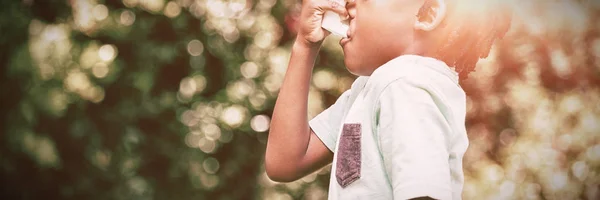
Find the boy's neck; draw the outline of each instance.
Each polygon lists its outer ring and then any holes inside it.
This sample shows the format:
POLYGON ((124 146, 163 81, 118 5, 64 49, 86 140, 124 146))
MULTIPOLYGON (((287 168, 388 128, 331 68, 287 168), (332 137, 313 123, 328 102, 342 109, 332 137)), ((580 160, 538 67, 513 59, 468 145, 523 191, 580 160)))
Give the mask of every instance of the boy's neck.
POLYGON ((401 55, 415 55, 434 58, 436 57, 436 53, 435 48, 434 49, 435 44, 429 40, 424 39, 420 38, 415 38, 412 42, 404 51, 401 55))

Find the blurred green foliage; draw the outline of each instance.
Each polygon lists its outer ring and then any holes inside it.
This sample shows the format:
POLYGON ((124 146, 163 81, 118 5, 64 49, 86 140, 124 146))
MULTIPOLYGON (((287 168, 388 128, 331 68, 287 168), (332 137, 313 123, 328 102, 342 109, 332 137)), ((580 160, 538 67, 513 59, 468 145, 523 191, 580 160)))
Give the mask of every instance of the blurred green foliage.
MULTIPOLYGON (((263 158, 270 114, 289 58, 290 46, 294 38, 299 2, 290 0, 70 0, 14 0, 0 2, 0 65, 0 102, 2 106, 0 158, 1 199, 322 199, 326 197, 329 177, 328 167, 293 183, 274 183, 264 175, 263 158)), ((600 87, 600 4, 593 1, 536 1, 515 3, 515 18, 510 34, 495 47, 490 58, 481 61, 469 79, 461 83, 468 95, 467 126, 471 145, 465 157, 465 199, 600 199, 600 87)), ((344 70, 340 48, 333 37, 326 40, 316 66, 310 94, 309 117, 314 116, 336 100, 337 96, 349 87, 354 77, 344 70)))

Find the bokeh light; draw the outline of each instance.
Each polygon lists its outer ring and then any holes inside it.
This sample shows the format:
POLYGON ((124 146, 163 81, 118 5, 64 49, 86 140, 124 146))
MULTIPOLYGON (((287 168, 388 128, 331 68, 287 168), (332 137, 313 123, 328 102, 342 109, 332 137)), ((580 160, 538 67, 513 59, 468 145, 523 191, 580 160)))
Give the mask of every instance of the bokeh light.
POLYGON ((136 6, 139 2, 140 1, 144 1, 142 0, 122 0, 124 5, 127 7, 130 7, 131 8, 136 6))
POLYGON ((329 90, 333 89, 336 85, 337 81, 337 77, 333 75, 330 71, 324 70, 320 70, 315 73, 313 79, 314 84, 318 89, 323 90, 329 90))
POLYGON ((260 69, 258 65, 254 62, 245 62, 240 66, 240 70, 242 74, 245 78, 255 78, 259 76, 260 74, 260 69))
POLYGON ((257 132, 263 132, 268 130, 270 125, 270 119, 268 116, 264 115, 257 115, 252 118, 250 122, 251 126, 252 129, 257 132))
POLYGON ((193 40, 188 43, 187 48, 188 53, 193 56, 198 56, 202 54, 204 50, 204 45, 198 40, 193 40))
POLYGON ((205 89, 207 85, 207 81, 205 77, 201 75, 197 75, 193 77, 193 79, 195 83, 196 91, 194 92, 199 93, 200 93, 205 89))
POLYGON ((216 148, 216 144, 215 141, 207 139, 208 138, 200 138, 198 142, 198 146, 200 150, 206 153, 210 153, 214 152, 216 148))
POLYGON ((219 141, 223 143, 228 143, 232 141, 233 140, 233 136, 234 136, 232 132, 226 131, 221 133, 221 137, 219 137, 219 141))
POLYGON ((106 77, 109 72, 109 70, 108 66, 104 63, 97 63, 92 69, 93 75, 97 78, 102 78, 106 77))
POLYGON ((165 2, 165 0, 140 0, 139 3, 141 6, 143 8, 148 11, 153 13, 157 13, 161 11, 163 9, 165 2))
POLYGON ((98 51, 98 54, 99 58, 103 61, 108 62, 112 61, 116 56, 117 52, 116 53, 116 48, 112 45, 102 45, 98 51))
POLYGON ((210 174, 214 174, 218 171, 220 166, 218 160, 212 157, 209 157, 203 161, 203 167, 206 172, 210 174))
POLYGON ((179 91, 181 94, 187 97, 191 97, 196 92, 197 88, 197 83, 194 79, 190 78, 184 78, 181 82, 180 84, 179 91))
POLYGON ((65 79, 65 88, 70 91, 73 92, 80 92, 88 89, 91 85, 90 81, 86 74, 77 70, 75 70, 68 74, 68 75, 65 79))
POLYGON ((94 16, 91 14, 93 14, 94 6, 94 2, 90 0, 82 0, 78 1, 74 1, 73 4, 73 8, 75 24, 77 28, 84 32, 88 32, 89 31, 96 25, 94 16))
POLYGON ((125 10, 121 12, 119 19, 121 24, 127 26, 128 26, 132 25, 135 21, 136 17, 134 13, 132 11, 128 10, 125 10))
POLYGON ((234 105, 224 109, 221 115, 221 120, 231 127, 237 127, 241 125, 244 121, 246 117, 246 111, 245 113, 246 108, 243 107, 238 105, 234 105))
POLYGON ((61 166, 61 161, 57 154, 57 150, 53 141, 46 137, 38 135, 34 133, 30 132, 25 132, 22 137, 22 144, 25 152, 29 153, 33 157, 35 157, 39 165, 44 168, 57 168, 61 166))
POLYGON ((188 147, 193 148, 198 148, 200 143, 200 138, 201 140, 202 136, 197 134, 197 132, 191 132, 193 133, 186 134, 185 138, 185 142, 188 147))
POLYGON ((205 175, 201 176, 201 182, 204 187, 208 189, 211 189, 215 187, 219 184, 219 177, 215 175, 205 175))
POLYGON ((178 16, 181 12, 181 8, 177 3, 173 1, 169 1, 166 6, 165 5, 164 12, 165 16, 170 17, 168 18, 173 18, 178 16))
POLYGON ((98 21, 101 21, 107 18, 109 13, 108 14, 108 9, 105 5, 99 4, 95 6, 94 5, 93 12, 92 10, 94 18, 98 21))
POLYGON ((207 139, 212 140, 218 140, 221 136, 221 130, 217 125, 213 124, 207 124, 201 127, 202 131, 207 139))
POLYGON ((264 108, 264 106, 268 98, 265 93, 259 90, 254 93, 255 94, 250 95, 249 100, 250 103, 254 109, 259 110, 263 110, 264 108))
POLYGON ((243 80, 236 81, 229 84, 228 85, 227 89, 226 89, 228 97, 234 102, 239 102, 243 100, 247 96, 255 91, 256 85, 252 80, 247 79, 243 79, 243 80))

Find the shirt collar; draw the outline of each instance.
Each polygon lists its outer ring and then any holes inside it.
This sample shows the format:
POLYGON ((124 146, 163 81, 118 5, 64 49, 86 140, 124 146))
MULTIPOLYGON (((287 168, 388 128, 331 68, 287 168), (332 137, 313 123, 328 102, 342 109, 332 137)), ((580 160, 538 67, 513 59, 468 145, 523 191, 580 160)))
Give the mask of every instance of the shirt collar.
POLYGON ((411 63, 417 64, 419 66, 427 67, 445 75, 458 85, 459 83, 459 74, 455 71, 454 67, 449 67, 445 62, 438 60, 434 58, 421 56, 417 55, 401 55, 391 60, 382 66, 391 65, 401 65, 399 66, 405 65, 411 63))

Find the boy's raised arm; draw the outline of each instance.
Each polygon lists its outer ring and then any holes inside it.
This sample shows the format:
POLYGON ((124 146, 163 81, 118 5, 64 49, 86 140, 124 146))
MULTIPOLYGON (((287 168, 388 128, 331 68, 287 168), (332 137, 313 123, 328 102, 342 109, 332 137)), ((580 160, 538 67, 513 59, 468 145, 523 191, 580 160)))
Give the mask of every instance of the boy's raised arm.
POLYGON ((298 40, 293 47, 292 54, 288 68, 274 108, 268 140, 265 158, 266 171, 269 177, 275 181, 286 182, 293 181, 328 163, 332 158, 332 153, 320 141, 314 134, 309 127, 307 119, 307 108, 309 84, 311 77, 314 61, 319 49, 318 47, 312 47, 302 44, 298 40))
POLYGON ((265 166, 267 174, 273 181, 286 182, 293 181, 306 175, 318 169, 331 162, 333 154, 319 139, 309 127, 307 117, 307 109, 309 85, 315 61, 323 39, 329 34, 320 27, 323 15, 326 10, 331 10, 344 16, 348 15, 344 7, 332 1, 322 0, 304 0, 299 23, 299 31, 295 42, 292 48, 291 56, 285 77, 274 108, 268 140, 265 158, 265 166))

